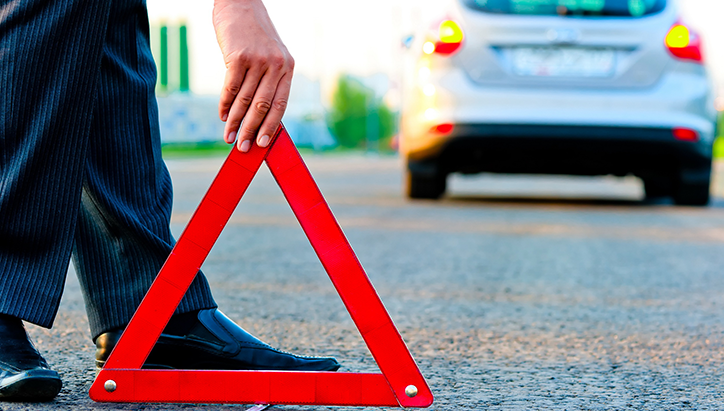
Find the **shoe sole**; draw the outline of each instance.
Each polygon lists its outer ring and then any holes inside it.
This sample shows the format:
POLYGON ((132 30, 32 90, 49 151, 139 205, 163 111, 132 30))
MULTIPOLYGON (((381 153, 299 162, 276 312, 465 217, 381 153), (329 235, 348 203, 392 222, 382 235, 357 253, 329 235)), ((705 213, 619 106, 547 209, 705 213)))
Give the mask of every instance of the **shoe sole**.
MULTIPOLYGON (((141 369, 159 369, 176 370, 176 368, 170 366, 158 364, 144 364, 141 369)), ((96 367, 96 371, 100 372, 103 368, 105 364, 105 361, 101 361, 97 360, 95 361, 96 367)))
MULTIPOLYGON (((340 364, 332 365, 325 367, 311 370, 297 369, 262 368, 247 368, 231 369, 225 364, 219 364, 215 363, 211 364, 200 364, 189 364, 188 367, 182 368, 177 368, 161 364, 144 364, 142 369, 159 369, 178 370, 176 369, 185 370, 221 370, 254 371, 306 371, 329 372, 336 372, 341 366, 340 364)), ((96 366, 98 373, 102 369, 105 364, 106 363, 96 360, 96 366)))
POLYGON ((26 371, 0 381, 0 400, 7 401, 16 401, 39 402, 49 401, 55 398, 62 388, 62 382, 57 372, 50 370, 35 369, 26 371))

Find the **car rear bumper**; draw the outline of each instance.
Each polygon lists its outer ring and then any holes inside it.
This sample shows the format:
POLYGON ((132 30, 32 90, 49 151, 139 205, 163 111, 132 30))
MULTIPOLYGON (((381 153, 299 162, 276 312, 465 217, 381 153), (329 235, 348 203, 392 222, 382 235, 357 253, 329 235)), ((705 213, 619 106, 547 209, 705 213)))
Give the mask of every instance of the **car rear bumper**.
POLYGON ((639 127, 688 127, 696 129, 708 140, 713 136, 712 123, 716 116, 713 102, 712 85, 701 66, 691 67, 684 65, 689 71, 676 71, 665 73, 653 87, 638 89, 597 89, 554 87, 541 88, 515 87, 493 87, 476 85, 462 70, 455 68, 443 73, 433 81, 438 91, 438 109, 441 119, 447 118, 456 123, 543 124, 593 125, 639 127))
POLYGON ((615 127, 603 126, 508 125, 504 124, 457 124, 437 151, 425 157, 407 158, 410 171, 420 174, 461 172, 466 173, 488 172, 509 173, 531 173, 585 175, 645 175, 653 173, 670 173, 682 170, 703 170, 710 166, 712 155, 712 144, 704 141, 693 142, 676 140, 670 128, 615 127))
POLYGON ((574 129, 579 126, 606 129, 616 128, 655 129, 689 128, 697 131, 702 141, 711 144, 715 139, 717 114, 714 107, 710 81, 702 73, 690 72, 674 72, 666 74, 653 88, 628 90, 598 89, 489 87, 475 85, 459 68, 449 68, 431 79, 436 91, 434 96, 425 96, 414 88, 409 90, 402 114, 401 133, 401 150, 407 156, 414 159, 428 157, 441 149, 450 137, 430 132, 437 124, 469 124, 514 125, 538 127, 567 127, 574 129))

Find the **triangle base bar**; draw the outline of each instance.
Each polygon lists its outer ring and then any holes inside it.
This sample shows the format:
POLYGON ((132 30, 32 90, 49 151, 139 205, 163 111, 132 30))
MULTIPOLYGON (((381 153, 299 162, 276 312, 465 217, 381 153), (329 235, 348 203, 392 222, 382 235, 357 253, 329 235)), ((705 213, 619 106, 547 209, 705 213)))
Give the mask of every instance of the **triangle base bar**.
POLYGON ((398 331, 284 127, 280 126, 271 144, 265 149, 254 145, 248 153, 232 150, 110 356, 90 389, 91 398, 96 401, 119 402, 282 404, 407 407, 427 407, 433 403, 433 395, 398 331), (381 374, 355 373, 272 371, 154 370, 141 369, 147 357, 263 162, 266 162, 357 328, 380 369, 381 374))
POLYGON ((96 378, 102 385, 94 385, 90 392, 91 398, 96 401, 116 402, 171 403, 227 403, 250 404, 293 404, 347 406, 380 406, 397 407, 398 403, 383 374, 276 371, 205 371, 183 370, 104 370, 96 378), (106 386, 116 388, 111 391, 107 390, 106 386))

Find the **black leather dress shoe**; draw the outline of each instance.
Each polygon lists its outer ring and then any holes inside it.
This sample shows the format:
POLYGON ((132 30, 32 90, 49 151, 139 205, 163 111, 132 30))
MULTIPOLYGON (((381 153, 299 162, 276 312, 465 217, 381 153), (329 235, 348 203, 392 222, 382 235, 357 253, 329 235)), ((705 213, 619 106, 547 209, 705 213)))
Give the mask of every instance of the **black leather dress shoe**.
POLYGON ((57 396, 62 386, 62 382, 57 372, 50 369, 47 363, 34 347, 28 338, 21 320, 15 317, 0 315, 0 401, 49 401, 57 396))
MULTIPOLYGON (((164 369, 260 370, 331 371, 336 371, 341 365, 332 357, 315 357, 299 356, 273 348, 242 329, 217 309, 207 309, 192 313, 174 316, 160 337, 146 361, 143 368, 164 369)), ((96 340, 96 366, 102 367, 121 335, 122 329, 101 334, 96 340)))

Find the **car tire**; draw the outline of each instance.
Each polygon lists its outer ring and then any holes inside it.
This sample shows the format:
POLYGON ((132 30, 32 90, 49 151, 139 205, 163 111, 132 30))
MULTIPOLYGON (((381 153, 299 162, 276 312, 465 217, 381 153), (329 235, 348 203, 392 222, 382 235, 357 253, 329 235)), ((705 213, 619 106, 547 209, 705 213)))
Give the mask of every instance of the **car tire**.
POLYGON ((645 197, 647 199, 653 199, 670 196, 673 194, 672 185, 672 180, 670 177, 660 176, 649 176, 651 177, 642 178, 643 182, 645 197))
MULTIPOLYGON (((678 205, 699 206, 706 206, 710 200, 710 196, 711 166, 707 170, 698 170, 693 173, 700 175, 705 177, 697 181, 687 181, 687 179, 680 177, 675 191, 673 197, 674 203, 678 205)), ((681 172, 682 176, 686 175, 687 171, 681 172)), ((690 170, 689 173, 693 174, 690 170)))
POLYGON ((445 175, 435 174, 430 176, 426 175, 421 175, 409 172, 407 174, 406 186, 407 196, 412 199, 439 199, 444 193, 446 189, 446 184, 447 176, 445 175))

